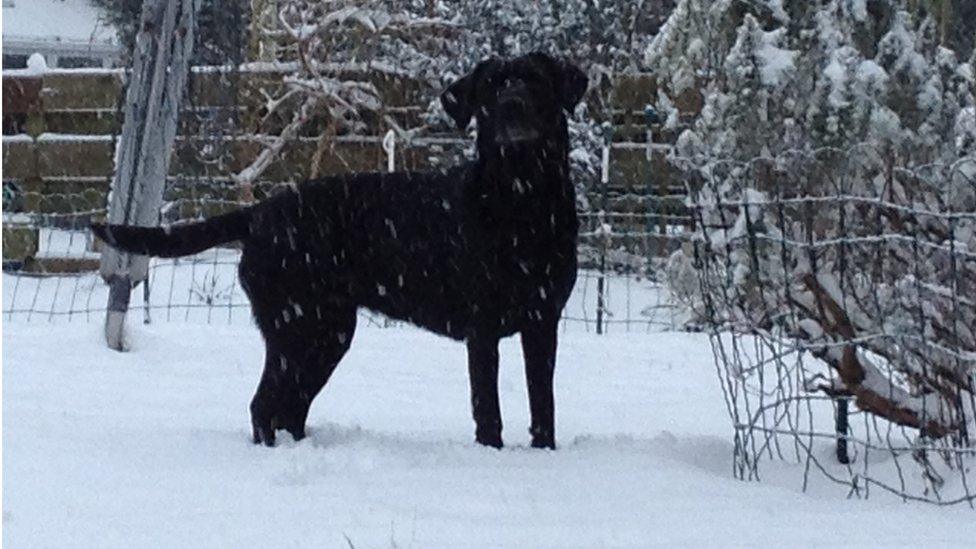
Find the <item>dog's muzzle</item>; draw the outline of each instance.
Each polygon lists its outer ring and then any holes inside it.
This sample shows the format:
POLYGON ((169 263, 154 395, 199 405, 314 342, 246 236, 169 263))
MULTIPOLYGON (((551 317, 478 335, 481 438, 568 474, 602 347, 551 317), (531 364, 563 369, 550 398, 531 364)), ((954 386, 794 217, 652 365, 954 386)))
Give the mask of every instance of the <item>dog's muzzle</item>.
POLYGON ((540 137, 540 133, 530 121, 533 114, 529 112, 530 103, 527 99, 529 91, 525 83, 520 80, 514 80, 507 83, 505 87, 498 93, 497 100, 498 118, 502 121, 495 135, 495 142, 499 144, 516 144, 535 140, 540 137))

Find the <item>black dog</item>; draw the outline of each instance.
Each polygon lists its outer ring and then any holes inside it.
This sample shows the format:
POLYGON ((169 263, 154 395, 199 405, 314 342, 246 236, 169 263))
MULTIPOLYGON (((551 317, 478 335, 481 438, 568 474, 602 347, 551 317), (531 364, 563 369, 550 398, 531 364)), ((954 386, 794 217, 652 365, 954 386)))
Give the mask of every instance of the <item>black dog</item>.
POLYGON ((587 78, 578 68, 537 52, 507 62, 492 58, 450 86, 440 98, 446 111, 462 129, 476 116, 478 160, 446 172, 353 174, 307 182, 253 206, 196 223, 163 228, 93 225, 95 234, 111 246, 133 253, 164 257, 186 256, 232 240, 244 243, 238 274, 266 343, 265 368, 251 406, 254 442, 273 445, 276 429, 283 429, 302 439, 309 407, 351 344, 359 307, 364 307, 466 343, 477 442, 500 448, 502 428, 497 389, 499 339, 520 332, 530 399, 532 446, 554 448, 553 376, 557 342, 557 324, 576 279, 577 222, 574 187, 569 178, 566 111, 573 108, 586 90, 587 78))

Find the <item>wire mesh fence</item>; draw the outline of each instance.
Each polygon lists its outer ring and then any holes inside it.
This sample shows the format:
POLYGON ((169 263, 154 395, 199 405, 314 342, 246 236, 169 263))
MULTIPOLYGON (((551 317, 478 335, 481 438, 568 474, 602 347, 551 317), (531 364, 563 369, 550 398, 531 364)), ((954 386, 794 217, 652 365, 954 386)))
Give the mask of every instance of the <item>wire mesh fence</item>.
POLYGON ((909 499, 945 504, 975 501, 973 471, 976 368, 976 158, 969 156, 946 162, 916 163, 909 152, 879 145, 789 152, 746 162, 708 159, 679 159, 690 180, 700 186, 692 199, 697 228, 689 258, 699 282, 684 297, 708 329, 734 432, 734 473, 741 479, 759 479, 762 460, 788 459, 803 463, 805 488, 816 473, 847 488, 851 496, 864 497, 879 489, 909 499))
MULTIPOLYGON (((97 273, 100 250, 87 229, 90 222, 106 216, 105 202, 111 171, 111 139, 98 136, 43 134, 33 141, 17 136, 5 138, 7 163, 22 142, 46 164, 61 158, 74 167, 77 156, 108 163, 102 176, 43 176, 25 190, 19 179, 9 178, 10 199, 4 210, 4 244, 13 260, 5 260, 3 314, 7 321, 103 321, 109 290, 97 273), (77 190, 58 192, 61 183, 77 186, 77 190)), ((652 208, 648 213, 616 214, 590 210, 579 211, 581 222, 580 270, 576 293, 565 311, 565 322, 592 331, 607 332, 678 328, 684 315, 667 296, 656 273, 665 247, 658 248, 661 238, 652 208)), ((174 260, 152 259, 148 283, 137 288, 130 308, 136 317, 165 321, 230 322, 248 321, 248 302, 236 281, 237 249, 219 248, 191 257, 174 260)), ((160 221, 170 223, 198 219, 250 203, 227 174, 234 160, 227 150, 243 141, 211 129, 209 138, 178 138, 176 167, 167 182, 160 221), (193 175, 178 173, 195 162, 193 175)), ((362 164, 361 153, 371 150, 375 170, 385 163, 385 153, 378 138, 337 138, 336 160, 355 166, 362 164), (342 145, 354 143, 356 154, 344 154, 342 145)), ((467 144, 464 140, 441 138, 412 142, 408 154, 446 157, 467 144)), ((294 181, 258 180, 251 191, 257 200, 294 181)), ((666 237, 675 241, 679 236, 673 232, 666 237)))
MULTIPOLYGON (((16 321, 101 321, 106 311, 109 291, 97 273, 101 251, 87 230, 90 222, 106 218, 117 135, 122 116, 119 98, 125 94, 123 69, 77 71, 63 70, 37 75, 4 74, 5 86, 18 88, 27 106, 10 115, 24 119, 4 135, 4 319, 16 321), (59 100, 29 106, 43 88, 59 100)), ((181 105, 177 135, 159 222, 172 223, 199 219, 252 203, 306 178, 357 170, 435 169, 462 161, 472 154, 472 140, 452 130, 434 127, 419 135, 399 136, 390 141, 383 124, 339 131, 325 122, 311 122, 285 140, 268 126, 281 125, 281 121, 255 126, 253 97, 266 97, 279 88, 284 75, 272 66, 245 63, 235 66, 197 66, 191 72, 188 92, 181 105), (237 176, 256 165, 264 151, 277 147, 276 158, 245 183, 237 176)), ((661 185, 628 184, 617 176, 604 185, 595 177, 580 183, 580 270, 576 293, 565 311, 565 322, 592 331, 636 331, 680 327, 684 317, 661 286, 657 273, 664 257, 674 246, 691 217, 676 221, 674 196, 661 196, 661 185)), ((180 260, 151 260, 148 284, 140 285, 132 296, 132 314, 148 320, 216 322, 248 321, 247 300, 236 281, 237 250, 221 248, 180 260)))
MULTIPOLYGON (((238 253, 235 249, 219 248, 195 256, 173 260, 153 260, 150 265, 148 284, 135 288, 130 306, 130 317, 137 322, 182 322, 216 324, 247 324, 250 320, 249 302, 237 282, 238 253)), ((599 323, 601 333, 642 332, 681 328, 686 315, 668 297, 667 292, 657 282, 631 275, 580 270, 574 294, 563 313, 564 325, 595 332, 599 323), (598 322, 596 312, 602 308, 604 317, 598 322)), ((22 273, 8 272, 4 274, 3 317, 8 322, 104 322, 109 289, 96 271, 79 273, 22 273)), ((383 318, 364 313, 365 322, 386 327, 394 325, 383 318)), ((72 237, 76 244, 84 244, 85 236, 77 235, 72 237)))
MULTIPOLYGON (((201 219, 250 204, 304 180, 353 171, 428 170, 454 165, 473 155, 473 141, 432 108, 443 86, 445 50, 462 30, 428 12, 428 6, 395 6, 388 18, 382 10, 340 11, 341 17, 326 16, 338 3, 291 0, 279 3, 234 1, 221 5, 205 0, 197 17, 197 38, 185 95, 180 103, 175 143, 163 193, 159 222, 168 224, 201 219)), ((106 219, 130 69, 94 69, 4 73, 4 318, 10 320, 99 321, 107 309, 109 291, 96 274, 102 252, 86 230, 91 222, 106 219)), ((647 176, 616 173, 608 185, 596 177, 580 178, 580 273, 576 294, 566 310, 565 321, 598 332, 678 327, 683 317, 668 299, 655 273, 690 217, 679 220, 673 195, 647 176)), ((248 319, 247 301, 236 281, 237 250, 221 248, 188 258, 151 261, 147 283, 135 288, 130 311, 149 320, 222 322, 248 319)), ((615 142, 615 157, 645 144, 615 142)), ((126 43, 135 43, 139 25, 126 29, 126 43)), ((466 70, 461 60, 450 55, 450 71, 466 70)))
MULTIPOLYGON (((79 208, 68 214, 34 215, 22 213, 8 216, 5 224, 16 223, 16 229, 7 225, 8 237, 18 231, 36 236, 36 251, 27 261, 32 265, 10 264, 5 267, 3 286, 3 317, 9 321, 68 321, 99 322, 104 320, 109 290, 97 271, 100 254, 87 229, 88 219, 98 218, 100 211, 79 208)), ((580 260, 591 264, 579 272, 575 292, 564 312, 564 323, 599 332, 642 331, 680 328, 685 318, 684 313, 668 296, 660 281, 646 271, 647 260, 623 250, 603 250, 608 257, 599 270, 600 248, 582 247, 580 260), (632 265, 636 257, 642 262, 639 268, 632 265)), ((153 259, 150 264, 148 283, 138 286, 132 297, 131 314, 146 321, 226 323, 245 322, 249 319, 248 300, 237 282, 238 249, 217 248, 190 257, 177 259, 153 259)), ((204 185, 199 182, 193 191, 205 196, 195 199, 181 198, 165 204, 168 213, 180 208, 197 210, 239 204, 233 201, 209 199, 204 185)), ((373 319, 377 323, 387 325, 383 320, 373 319)))

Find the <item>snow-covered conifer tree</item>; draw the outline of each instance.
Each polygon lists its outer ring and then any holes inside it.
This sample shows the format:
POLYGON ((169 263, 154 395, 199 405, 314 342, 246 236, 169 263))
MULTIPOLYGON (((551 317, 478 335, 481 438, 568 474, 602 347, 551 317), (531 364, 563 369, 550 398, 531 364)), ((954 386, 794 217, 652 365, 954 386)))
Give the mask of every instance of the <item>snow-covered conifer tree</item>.
MULTIPOLYGON (((962 296, 975 295, 976 160, 972 143, 973 73, 972 52, 953 52, 943 45, 945 19, 912 3, 893 0, 869 3, 838 0, 823 2, 715 3, 705 10, 696 0, 684 0, 644 58, 651 66, 670 75, 667 94, 695 85, 705 96, 703 111, 679 140, 675 162, 685 168, 697 199, 704 291, 692 303, 710 321, 779 338, 797 338, 829 367, 829 374, 807 388, 852 396, 861 408, 934 437, 963 432, 974 416, 959 393, 972 393, 976 361, 976 304, 962 296)), ((688 285, 677 280, 684 296, 688 285)))

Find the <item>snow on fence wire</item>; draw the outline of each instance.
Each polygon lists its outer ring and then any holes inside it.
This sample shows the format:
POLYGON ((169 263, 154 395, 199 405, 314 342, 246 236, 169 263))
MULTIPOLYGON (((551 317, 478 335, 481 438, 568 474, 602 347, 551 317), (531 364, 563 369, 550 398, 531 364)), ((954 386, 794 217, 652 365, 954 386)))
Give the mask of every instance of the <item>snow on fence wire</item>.
POLYGON ((948 163, 913 164, 892 149, 864 145, 845 150, 794 151, 746 162, 708 159, 676 159, 699 190, 690 199, 696 222, 692 251, 671 259, 671 275, 697 273, 698 284, 674 284, 709 332, 718 372, 734 427, 734 474, 743 479, 759 479, 762 460, 796 460, 804 465, 803 487, 807 488, 816 473, 847 488, 851 496, 864 497, 879 489, 907 499, 946 504, 975 501, 974 459, 976 363, 976 158, 968 155, 948 163))

